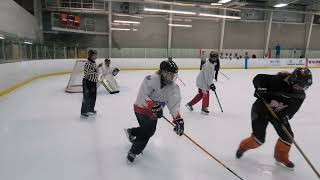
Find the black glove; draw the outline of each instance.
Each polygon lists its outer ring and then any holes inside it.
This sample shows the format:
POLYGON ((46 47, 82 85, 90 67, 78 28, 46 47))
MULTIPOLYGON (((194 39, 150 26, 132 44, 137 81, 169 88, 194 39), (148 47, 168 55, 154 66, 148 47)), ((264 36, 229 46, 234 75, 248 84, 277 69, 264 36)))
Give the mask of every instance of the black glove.
POLYGON ((103 64, 101 62, 98 66, 98 67, 102 67, 103 64))
POLYGON ((175 134, 182 136, 184 132, 184 122, 182 118, 181 118, 179 119, 178 119, 174 121, 175 126, 173 130, 177 133, 175 134))
POLYGON ((157 103, 151 108, 151 110, 156 117, 157 115, 157 118, 162 118, 163 114, 163 110, 161 105, 157 103))
POLYGON ((217 90, 216 89, 215 85, 213 83, 210 85, 210 89, 213 91, 217 90))
POLYGON ((254 96, 257 98, 263 98, 267 97, 269 93, 267 89, 268 88, 257 88, 254 93, 254 96))

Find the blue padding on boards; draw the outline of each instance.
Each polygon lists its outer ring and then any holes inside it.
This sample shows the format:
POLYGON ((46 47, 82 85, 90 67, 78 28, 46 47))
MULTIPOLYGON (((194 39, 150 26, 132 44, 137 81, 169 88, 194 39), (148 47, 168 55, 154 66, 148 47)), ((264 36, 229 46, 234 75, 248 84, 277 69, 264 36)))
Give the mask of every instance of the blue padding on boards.
POLYGON ((248 69, 248 58, 244 58, 244 69, 248 69))

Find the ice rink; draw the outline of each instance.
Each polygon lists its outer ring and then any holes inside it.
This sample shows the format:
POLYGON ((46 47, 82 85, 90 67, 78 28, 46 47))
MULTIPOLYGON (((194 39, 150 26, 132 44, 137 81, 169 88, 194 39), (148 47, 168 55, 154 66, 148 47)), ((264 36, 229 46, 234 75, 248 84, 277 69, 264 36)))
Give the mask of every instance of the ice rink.
MULTIPOLYGON (((96 105, 97 115, 86 120, 80 119, 80 113, 82 94, 66 94, 64 90, 68 82, 70 74, 61 76, 55 76, 35 81, 5 96, 0 98, 0 180, 7 180, 177 180, 234 180, 239 179, 211 158, 183 136, 179 137, 174 133, 170 124, 163 119, 159 119, 156 133, 150 140, 143 154, 137 157, 133 165, 128 165, 126 161, 126 155, 130 145, 122 129, 138 125, 133 110, 133 106, 140 84, 145 76, 156 71, 121 71, 116 78, 121 89, 119 94, 110 95, 103 87, 99 87, 96 105)), ((199 70, 179 70, 179 76, 186 85, 185 87, 179 80, 175 81, 180 87, 182 95, 181 112, 185 122, 185 133, 191 137, 208 151, 245 180, 314 180, 318 179, 296 148, 291 149, 290 158, 296 165, 294 172, 275 165, 273 156, 274 146, 278 137, 273 128, 269 125, 265 144, 257 149, 249 151, 239 160, 235 158, 235 152, 241 140, 251 134, 250 110, 254 101, 252 79, 257 73, 269 73, 273 74, 283 69, 262 69, 257 70, 222 70, 231 80, 226 79, 221 73, 216 84, 218 93, 224 112, 220 111, 214 93, 210 93, 210 116, 200 114, 200 103, 196 105, 194 112, 189 112, 183 105, 192 99, 197 92, 195 80, 199 70)), ((320 87, 319 83, 320 69, 312 69, 314 83, 306 92, 307 98, 298 112, 290 122, 295 135, 296 140, 319 172, 320 170, 320 140, 319 136, 320 124, 319 117, 320 87)), ((165 108, 165 116, 172 118, 165 108)))

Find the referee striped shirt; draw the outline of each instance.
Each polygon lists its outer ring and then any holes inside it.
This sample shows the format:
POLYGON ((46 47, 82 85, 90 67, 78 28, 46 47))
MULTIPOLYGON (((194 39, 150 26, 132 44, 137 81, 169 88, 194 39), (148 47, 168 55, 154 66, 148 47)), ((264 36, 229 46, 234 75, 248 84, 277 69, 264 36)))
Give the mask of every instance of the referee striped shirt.
POLYGON ((97 66, 95 62, 92 62, 88 60, 85 64, 84 67, 84 78, 92 82, 98 82, 98 70, 97 66))

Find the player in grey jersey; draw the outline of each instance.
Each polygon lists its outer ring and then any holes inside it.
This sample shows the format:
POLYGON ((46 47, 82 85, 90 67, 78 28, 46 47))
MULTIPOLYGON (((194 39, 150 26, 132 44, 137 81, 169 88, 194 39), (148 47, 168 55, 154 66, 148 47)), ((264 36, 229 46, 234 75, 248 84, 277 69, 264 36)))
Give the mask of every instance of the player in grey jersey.
POLYGON ((169 111, 173 118, 173 122, 175 125, 174 130, 177 134, 181 136, 184 130, 184 122, 179 112, 180 110, 181 96, 179 86, 174 82, 177 76, 178 68, 176 64, 173 61, 167 60, 161 62, 160 66, 160 70, 155 73, 156 74, 146 76, 142 83, 136 100, 134 104, 134 111, 140 126, 135 128, 125 129, 125 133, 126 133, 132 145, 128 153, 127 158, 129 162, 133 162, 136 156, 142 152, 146 146, 151 136, 152 137, 156 130, 157 120, 163 116, 163 108, 166 104, 169 111))
POLYGON ((216 64, 217 66, 216 59, 218 58, 218 54, 217 53, 212 51, 210 54, 210 57, 208 61, 203 65, 201 70, 198 75, 196 80, 196 84, 198 88, 198 93, 191 101, 186 104, 186 107, 191 111, 193 111, 193 105, 197 104, 202 98, 202 106, 201 113, 206 115, 210 114, 208 109, 209 105, 209 94, 210 96, 209 90, 215 91, 216 88, 213 82, 214 75, 216 64))

